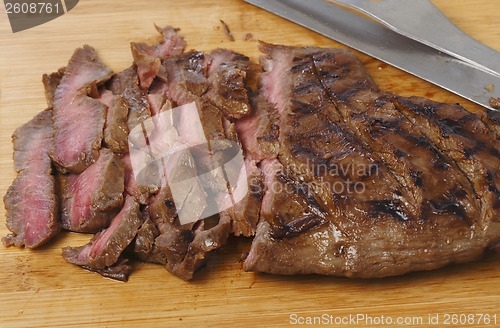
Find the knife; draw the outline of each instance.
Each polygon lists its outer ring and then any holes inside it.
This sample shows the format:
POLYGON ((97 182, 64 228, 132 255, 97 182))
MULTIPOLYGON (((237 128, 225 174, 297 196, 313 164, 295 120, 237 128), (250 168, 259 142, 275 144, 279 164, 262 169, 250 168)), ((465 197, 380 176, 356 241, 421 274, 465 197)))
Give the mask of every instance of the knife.
POLYGON ((493 95, 486 89, 490 86, 500 86, 500 77, 477 68, 473 65, 392 31, 385 27, 361 17, 346 10, 321 0, 243 0, 249 3, 273 13, 380 60, 450 91, 491 110, 488 99, 493 95))

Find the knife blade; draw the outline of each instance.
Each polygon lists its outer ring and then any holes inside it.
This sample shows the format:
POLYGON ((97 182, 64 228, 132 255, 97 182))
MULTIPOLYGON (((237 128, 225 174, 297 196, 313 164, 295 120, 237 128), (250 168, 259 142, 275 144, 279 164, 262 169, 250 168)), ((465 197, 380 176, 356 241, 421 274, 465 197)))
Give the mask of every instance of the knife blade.
POLYGON ((472 65, 408 38, 378 24, 363 18, 346 10, 321 0, 243 0, 249 3, 280 16, 373 57, 439 86, 487 108, 492 109, 488 99, 494 95, 487 91, 486 87, 491 85, 500 87, 500 78, 485 71, 478 69, 472 65))

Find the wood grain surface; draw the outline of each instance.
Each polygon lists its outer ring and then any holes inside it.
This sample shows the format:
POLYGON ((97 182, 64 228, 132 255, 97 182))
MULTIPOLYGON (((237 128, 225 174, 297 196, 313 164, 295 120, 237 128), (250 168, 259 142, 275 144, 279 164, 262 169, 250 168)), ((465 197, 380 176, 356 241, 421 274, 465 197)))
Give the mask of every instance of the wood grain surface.
MULTIPOLYGON (((497 314, 497 323, 456 325, 450 320, 450 327, 500 326, 500 254, 488 254, 473 263, 451 266, 432 272, 413 273, 402 277, 378 280, 364 280, 316 276, 288 277, 244 272, 238 260, 241 253, 249 248, 250 239, 234 238, 208 262, 191 283, 181 281, 158 265, 137 263, 128 283, 111 281, 67 263, 61 257, 61 248, 68 245, 77 246, 87 242, 90 236, 62 232, 56 239, 40 249, 34 250, 0 247, 0 327, 284 327, 295 326, 293 318, 325 315, 339 318, 364 314, 373 318, 392 317, 394 327, 408 326, 396 323, 397 318, 423 318, 413 327, 428 327, 429 316, 439 315, 439 327, 445 326, 445 314, 497 314)), ((10 137, 14 130, 46 106, 41 79, 42 74, 54 71, 65 64, 76 47, 89 44, 96 48, 104 61, 115 71, 128 67, 132 60, 128 43, 157 38, 153 23, 180 27, 190 47, 203 50, 226 46, 257 59, 259 55, 255 41, 243 41, 242 36, 249 32, 256 38, 275 43, 332 47, 344 46, 238 0, 184 0, 116 1, 80 0, 79 4, 67 14, 43 25, 13 34, 2 6, 0 13, 0 194, 4 194, 15 175, 12 165, 12 147, 10 137), (229 43, 220 27, 219 19, 223 19, 231 29, 237 41, 229 43)), ((457 25, 472 36, 500 51, 500 0, 432 0, 457 25)), ((477 109, 475 105, 446 91, 357 52, 381 88, 407 96, 418 95, 446 102, 459 102, 471 111, 477 109)), ((343 324, 325 324, 330 327, 377 326, 366 321, 350 322, 343 324)), ((3 206, 0 210, 0 236, 7 234, 3 206)))

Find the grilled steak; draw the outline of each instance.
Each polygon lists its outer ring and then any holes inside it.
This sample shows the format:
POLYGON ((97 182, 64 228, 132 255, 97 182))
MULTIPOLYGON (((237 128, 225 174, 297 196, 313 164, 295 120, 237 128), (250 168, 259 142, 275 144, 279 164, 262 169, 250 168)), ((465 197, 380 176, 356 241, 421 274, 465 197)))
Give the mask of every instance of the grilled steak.
POLYGON ((2 239, 3 243, 7 246, 13 245, 34 248, 45 243, 60 231, 60 224, 57 212, 57 199, 55 193, 55 180, 51 173, 51 161, 48 155, 52 142, 53 132, 51 110, 46 110, 35 116, 32 120, 18 128, 12 136, 14 145, 14 167, 18 175, 3 198, 6 210, 7 226, 13 233, 2 239))
POLYGON ((155 224, 148 218, 144 222, 138 231, 134 244, 133 251, 141 261, 156 263, 166 265, 166 255, 159 251, 155 244, 155 240, 160 234, 160 233, 155 224))
MULTIPOLYGON (((280 142, 279 163, 262 161, 267 190, 262 203, 261 213, 263 217, 245 264, 245 269, 284 274, 307 273, 335 274, 356 277, 379 277, 402 274, 409 271, 432 269, 453 262, 467 261, 479 256, 488 245, 500 237, 498 227, 483 224, 490 221, 479 204, 471 184, 460 169, 455 156, 442 148, 434 137, 441 133, 420 131, 392 105, 392 100, 380 93, 356 57, 344 50, 309 48, 293 48, 262 44, 261 50, 269 55, 262 60, 266 72, 262 78, 263 92, 267 99, 276 105, 280 114, 279 137, 280 142), (287 192, 274 192, 277 186, 284 188, 287 192)), ((418 127, 430 124, 420 121, 418 127)))
POLYGON ((129 276, 132 271, 132 267, 130 264, 128 259, 119 258, 117 262, 111 266, 103 269, 97 269, 91 266, 81 265, 82 268, 90 271, 98 273, 102 276, 108 278, 125 282, 128 281, 129 276))
POLYGON ((123 203, 124 179, 124 166, 120 159, 109 150, 102 147, 98 161, 93 164, 80 174, 71 174, 66 177, 62 198, 62 222, 63 228, 71 231, 86 232, 96 232, 108 226, 116 211, 123 203))
POLYGON ((382 158, 396 178, 410 193, 415 213, 422 218, 441 214, 446 216, 453 215, 474 218, 479 216, 479 204, 470 183, 458 168, 452 159, 438 151, 424 135, 396 109, 388 97, 379 92, 358 58, 349 51, 337 50, 327 50, 313 55, 313 63, 321 82, 325 87, 328 94, 346 124, 355 135, 382 158))
POLYGON ((67 247, 63 249, 63 258, 69 262, 89 269, 104 270, 98 272, 104 275, 113 271, 113 267, 118 261, 121 254, 134 238, 142 222, 140 216, 139 205, 132 196, 126 198, 125 203, 120 212, 116 215, 108 228, 96 234, 92 240, 87 245, 79 247, 67 247))
POLYGON ((103 135, 103 131, 106 115, 106 107, 98 101, 87 96, 90 88, 109 79, 112 72, 98 59, 94 49, 88 46, 75 50, 54 93, 53 106, 54 141, 50 156, 62 172, 80 173, 97 159, 103 135))

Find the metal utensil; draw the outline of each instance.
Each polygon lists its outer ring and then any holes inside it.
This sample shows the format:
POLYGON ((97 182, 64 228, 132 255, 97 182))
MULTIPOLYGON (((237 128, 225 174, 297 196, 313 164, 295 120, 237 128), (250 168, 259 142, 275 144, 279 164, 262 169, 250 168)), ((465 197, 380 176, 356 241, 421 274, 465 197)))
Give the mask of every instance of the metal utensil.
POLYGON ((479 69, 474 65, 413 40, 371 21, 361 17, 337 6, 322 0, 243 0, 349 46, 457 94, 478 104, 491 109, 489 102, 490 95, 485 88, 489 85, 500 86, 500 77, 485 70, 479 69))
POLYGON ((429 0, 383 0, 379 1, 363 0, 329 0, 329 1, 345 5, 364 14, 376 20, 398 33, 469 63, 492 74, 500 76, 500 52, 497 51, 474 39, 464 32, 454 24, 435 6, 429 0))

